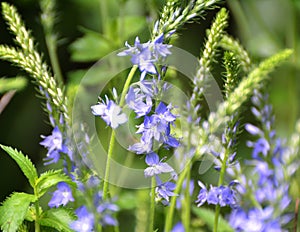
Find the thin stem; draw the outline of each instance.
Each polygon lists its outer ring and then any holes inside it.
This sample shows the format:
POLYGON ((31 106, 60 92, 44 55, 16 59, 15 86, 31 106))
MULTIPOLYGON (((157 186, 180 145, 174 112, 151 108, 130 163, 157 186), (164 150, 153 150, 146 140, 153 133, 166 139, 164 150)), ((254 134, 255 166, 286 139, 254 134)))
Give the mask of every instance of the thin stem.
POLYGON ((58 82, 58 83, 62 84, 63 82, 63 78, 59 63, 57 53, 57 48, 55 40, 55 36, 51 35, 53 34, 49 34, 45 36, 46 43, 49 54, 51 64, 53 69, 54 75, 58 82))
POLYGON ((125 97, 127 93, 132 79, 138 67, 137 65, 134 65, 131 70, 124 85, 120 100, 119 105, 121 108, 124 105, 125 101, 125 97))
MULTIPOLYGON (((40 226, 39 222, 40 214, 39 208, 40 208, 39 204, 39 200, 38 200, 34 203, 35 207, 35 218, 36 216, 35 221, 35 232, 40 232, 41 230, 40 231, 40 226)), ((34 192, 35 196, 38 196, 36 189, 37 188, 34 188, 34 192)))
POLYGON ((109 189, 109 185, 110 167, 111 161, 115 144, 115 132, 113 129, 112 131, 109 144, 108 154, 106 163, 106 167, 104 180, 103 189, 103 198, 104 200, 108 198, 110 198, 109 189))
POLYGON ((215 212, 214 225, 214 230, 212 231, 217 232, 218 230, 218 224, 220 212, 220 205, 217 204, 215 208, 215 212))
MULTIPOLYGON (((182 218, 183 223, 185 230, 185 232, 189 232, 190 230, 190 207, 191 203, 190 188, 190 182, 191 176, 192 162, 189 162, 187 165, 186 169, 188 170, 186 180, 186 187, 185 191, 184 202, 182 202, 183 211, 182 218)), ((191 145, 192 128, 192 124, 189 124, 189 130, 188 128, 189 134, 188 132, 187 150, 190 151, 191 145)))
MULTIPOLYGON (((222 167, 221 167, 219 179, 218 184, 218 186, 220 186, 224 183, 225 173, 226 173, 227 161, 229 157, 230 151, 231 150, 227 148, 225 151, 224 158, 222 163, 222 167)), ((215 210, 214 228, 213 232, 217 232, 218 228, 219 217, 220 213, 220 205, 216 205, 215 210)))
MULTIPOLYGON (((110 167, 111 161, 115 145, 116 140, 115 139, 115 132, 113 129, 111 135, 110 139, 108 153, 106 163, 106 167, 104 180, 103 189, 103 198, 104 200, 108 198, 109 198, 109 185, 110 167)), ((127 93, 131 82, 133 78, 134 74, 137 69, 137 65, 133 66, 126 80, 121 96, 120 100, 119 105, 121 108, 123 106, 125 102, 125 98, 126 94, 127 93)))
POLYGON ((151 190, 150 207, 149 224, 148 232, 153 232, 154 224, 155 208, 155 189, 156 183, 155 176, 153 176, 151 180, 151 190))
POLYGON ((183 209, 183 213, 182 217, 183 223, 185 230, 185 232, 189 232, 190 230, 190 208, 191 204, 190 187, 191 169, 191 163, 188 163, 187 168, 188 171, 186 177, 186 185, 185 192, 184 203, 182 203, 183 209))
POLYGON ((39 216, 38 217, 39 213, 39 206, 38 202, 35 203, 36 213, 35 228, 35 232, 40 232, 40 225, 38 220, 39 216))
MULTIPOLYGON (((166 214, 166 219, 164 232, 168 232, 171 231, 173 221, 173 217, 175 209, 176 203, 176 196, 174 196, 171 198, 170 205, 166 214)), ((174 192, 175 195, 179 194, 180 191, 183 183, 186 176, 189 171, 189 170, 187 167, 190 165, 187 165, 182 172, 179 177, 174 192)), ((188 162, 193 162, 191 161, 190 161, 188 162)))

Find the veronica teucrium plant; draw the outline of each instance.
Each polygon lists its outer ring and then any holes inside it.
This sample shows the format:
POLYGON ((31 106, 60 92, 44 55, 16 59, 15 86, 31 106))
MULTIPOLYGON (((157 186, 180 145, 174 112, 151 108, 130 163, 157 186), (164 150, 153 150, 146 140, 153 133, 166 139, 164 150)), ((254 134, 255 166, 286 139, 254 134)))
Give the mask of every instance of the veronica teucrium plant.
MULTIPOLYGON (((54 28, 59 22, 54 1, 40 0, 42 24, 50 65, 45 62, 30 31, 26 27, 16 8, 8 3, 2 3, 3 16, 14 39, 15 45, 0 45, 0 58, 13 64, 26 73, 32 79, 44 110, 48 116, 51 130, 48 135, 41 135, 40 143, 46 154, 42 157, 44 173, 40 173, 27 155, 6 145, 0 146, 17 164, 27 179, 31 189, 26 192, 14 192, 3 201, 0 207, 0 225, 2 231, 75 231, 80 232, 101 231, 162 231, 166 232, 223 231, 267 232, 272 231, 297 231, 299 199, 297 173, 299 162, 300 127, 298 122, 294 133, 286 139, 281 139, 275 129, 274 114, 268 95, 267 86, 276 67, 287 61, 292 52, 288 49, 279 52, 257 63, 239 42, 227 33, 230 13, 219 0, 200 0, 190 1, 168 0, 163 2, 160 9, 151 9, 159 14, 146 21, 144 15, 139 18, 143 22, 148 22, 148 40, 144 35, 124 33, 125 29, 135 31, 134 26, 140 22, 133 21, 127 10, 130 1, 118 1, 120 17, 109 13, 109 0, 101 1, 103 31, 99 35, 86 29, 86 35, 71 45, 71 50, 96 42, 104 51, 113 53, 104 58, 90 50, 91 57, 102 57, 91 80, 81 76, 81 81, 69 80, 61 70, 57 53, 59 35, 54 28), (198 56, 194 57, 175 46, 187 23, 197 23, 202 21, 208 11, 214 12, 215 16, 207 30, 204 44, 198 56), (120 68, 109 81, 106 70, 106 64, 114 70, 120 68), (105 84, 90 101, 91 92, 104 80, 105 84), (132 189, 121 184, 125 181, 134 183, 132 189), (124 67, 118 66, 119 62, 124 62, 124 67), (96 149, 99 143, 104 149, 96 149), (243 136, 247 136, 248 140, 244 143, 243 136), (251 111, 253 116, 244 116, 251 111), (78 101, 85 103, 78 107, 78 101), (123 168, 116 168, 116 163, 123 168), (105 61, 112 56, 113 60, 105 61), (186 78, 181 80, 183 74, 186 78)), ((6 93, 24 88, 26 81, 25 76, 0 80, 0 93, 6 93)), ((1 98, 0 106, 5 103, 1 98)))

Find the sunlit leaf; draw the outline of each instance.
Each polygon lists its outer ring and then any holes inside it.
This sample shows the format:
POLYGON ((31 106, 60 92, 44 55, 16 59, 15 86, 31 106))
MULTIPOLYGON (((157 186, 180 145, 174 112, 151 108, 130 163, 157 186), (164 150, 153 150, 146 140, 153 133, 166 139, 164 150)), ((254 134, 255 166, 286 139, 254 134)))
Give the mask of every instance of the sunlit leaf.
POLYGON ((69 177, 62 172, 62 170, 58 170, 54 171, 49 171, 42 174, 41 175, 38 179, 36 183, 36 187, 37 195, 40 197, 46 193, 49 189, 50 188, 56 185, 60 182, 65 182, 70 185, 72 185, 74 186, 75 184, 69 177))
POLYGON ((114 50, 113 43, 105 38, 100 34, 95 32, 85 32, 85 35, 77 40, 71 44, 70 48, 71 52, 71 57, 73 61, 87 62, 91 61, 95 61, 101 58, 110 52, 114 50))
POLYGON ((76 217, 72 211, 65 208, 53 208, 49 210, 44 212, 39 222, 43 226, 51 227, 54 228, 59 231, 67 231, 65 232, 71 231, 69 232, 73 231, 70 227, 69 225, 72 221, 76 219, 76 217))
POLYGON ((25 193, 13 193, 10 197, 6 199, 0 208, 0 221, 1 229, 5 232, 15 232, 22 223, 25 217, 30 204, 32 202, 36 201, 36 197, 34 195, 25 193))

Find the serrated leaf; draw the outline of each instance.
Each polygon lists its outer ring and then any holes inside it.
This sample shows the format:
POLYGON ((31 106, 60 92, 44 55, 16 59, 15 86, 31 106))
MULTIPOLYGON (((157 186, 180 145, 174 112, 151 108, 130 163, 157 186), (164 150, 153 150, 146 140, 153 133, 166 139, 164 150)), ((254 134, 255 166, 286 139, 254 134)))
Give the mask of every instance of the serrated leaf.
POLYGON ((0 146, 4 151, 5 151, 15 160, 22 171, 27 178, 31 186, 34 187, 36 181, 38 177, 37 171, 35 167, 28 157, 23 154, 15 149, 12 148, 7 146, 1 145, 0 146))
MULTIPOLYGON (((213 232, 214 224, 215 212, 209 209, 205 208, 199 208, 194 206, 193 208, 192 206, 192 211, 207 224, 207 225, 213 232)), ((234 232, 234 230, 232 228, 224 218, 220 215, 219 218, 218 228, 218 232, 234 232)))
POLYGON ((10 197, 6 199, 0 207, 0 221, 1 229, 5 232, 15 232, 22 223, 24 219, 30 204, 32 202, 36 201, 36 197, 34 195, 25 193, 13 193, 10 197))
POLYGON ((43 226, 51 227, 57 229, 55 230, 62 231, 71 232, 74 230, 70 229, 69 223, 70 224, 74 219, 75 221, 76 217, 72 211, 68 209, 64 208, 53 208, 49 210, 44 212, 40 220, 40 224, 43 226))
POLYGON ((57 170, 53 171, 49 171, 42 174, 41 175, 36 182, 36 189, 38 197, 40 197, 46 193, 49 189, 50 188, 56 185, 60 182, 65 182, 69 184, 70 185, 75 186, 75 184, 76 183, 72 182, 71 178, 66 175, 61 171, 63 170, 57 170))
MULTIPOLYGON (((32 222, 35 220, 36 216, 36 209, 34 205, 30 205, 28 208, 27 212, 24 219, 27 221, 32 222)), ((39 212, 43 212, 42 208, 40 206, 39 208, 39 212)))
POLYGON ((101 58, 110 52, 114 50, 113 41, 110 41, 105 38, 100 34, 99 33, 86 31, 84 36, 80 38, 73 42, 70 46, 71 53, 71 57, 73 61, 87 62, 91 61, 95 61, 101 58))

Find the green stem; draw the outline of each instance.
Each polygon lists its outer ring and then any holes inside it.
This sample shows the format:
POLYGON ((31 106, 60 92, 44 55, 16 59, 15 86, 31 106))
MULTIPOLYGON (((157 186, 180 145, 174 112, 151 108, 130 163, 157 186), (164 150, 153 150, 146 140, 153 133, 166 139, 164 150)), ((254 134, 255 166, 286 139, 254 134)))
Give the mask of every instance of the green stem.
MULTIPOLYGON (((106 163, 106 167, 104 179, 103 190, 103 198, 104 200, 108 198, 109 198, 109 184, 110 166, 112 157, 115 145, 116 140, 115 139, 115 132, 113 129, 111 135, 110 139, 108 153, 106 163)), ((119 105, 121 107, 123 106, 125 102, 125 98, 126 94, 127 93, 131 82, 134 76, 135 71, 137 70, 137 65, 133 66, 128 76, 124 85, 120 100, 119 105)))
POLYGON ((148 232, 153 232, 154 224, 155 208, 155 189, 156 183, 155 176, 153 176, 151 180, 151 190, 150 207, 149 224, 148 232))
POLYGON ((124 85, 119 104, 120 107, 124 107, 123 106, 125 102, 125 98, 129 88, 130 84, 135 73, 138 67, 137 65, 134 65, 130 71, 130 73, 129 73, 126 81, 124 85))
POLYGON ((110 198, 109 193, 109 184, 110 166, 112 157, 115 144, 115 132, 113 129, 111 135, 110 139, 108 153, 106 163, 105 175, 104 179, 103 190, 103 198, 104 200, 108 198, 110 198))
MULTIPOLYGON (((39 222, 40 214, 39 208, 40 208, 39 204, 39 200, 38 200, 34 203, 35 207, 35 212, 36 210, 35 217, 35 232, 40 232, 41 230, 40 231, 40 226, 39 222)), ((38 195, 36 190, 34 187, 34 192, 35 196, 37 196, 38 199, 38 195)))
POLYGON ((49 34, 45 36, 46 43, 48 50, 51 64, 53 69, 54 75, 58 82, 58 83, 62 84, 63 82, 63 78, 59 63, 57 53, 57 48, 55 40, 55 36, 51 35, 53 34, 49 34))
MULTIPOLYGON (((222 163, 222 167, 221 167, 219 179, 218 184, 218 186, 221 186, 223 184, 226 170, 226 166, 230 151, 230 149, 226 149, 225 152, 224 158, 222 163)), ((217 232, 219 219, 220 211, 220 205, 216 205, 215 211, 214 228, 213 232, 217 232)))
MULTIPOLYGON (((173 217, 175 209, 176 203, 176 196, 174 196, 171 198, 170 205, 166 214, 166 219, 164 232, 168 232, 171 231, 173 221, 173 217)), ((189 171, 189 170, 187 167, 190 165, 187 165, 182 172, 178 178, 178 180, 176 184, 176 187, 174 191, 174 194, 178 195, 180 191, 183 183, 186 176, 189 171)), ((188 161, 191 162, 193 161, 188 161)))
POLYGON ((187 172, 186 179, 186 184, 185 193, 184 202, 182 202, 183 211, 182 220, 185 230, 185 232, 189 232, 190 230, 190 208, 191 204, 190 187, 191 169, 191 161, 187 166, 187 170, 190 170, 187 172))
POLYGON ((40 228, 39 219, 38 221, 39 217, 38 214, 39 216, 39 204, 37 203, 35 203, 36 213, 35 228, 35 232, 40 232, 40 228))
POLYGON ((216 205, 215 210, 214 226, 214 230, 212 231, 217 232, 218 228, 218 224, 220 212, 220 205, 216 205))

